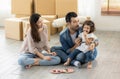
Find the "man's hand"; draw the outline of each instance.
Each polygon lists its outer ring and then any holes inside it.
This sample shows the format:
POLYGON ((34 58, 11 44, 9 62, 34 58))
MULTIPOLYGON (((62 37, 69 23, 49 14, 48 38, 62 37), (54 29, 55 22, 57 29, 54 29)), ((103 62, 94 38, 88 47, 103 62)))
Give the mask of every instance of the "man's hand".
POLYGON ((80 38, 76 38, 75 41, 75 45, 71 48, 70 49, 71 52, 77 47, 81 44, 81 39, 80 38))
POLYGON ((76 38, 75 41, 75 45, 78 46, 81 44, 81 39, 80 38, 76 38))

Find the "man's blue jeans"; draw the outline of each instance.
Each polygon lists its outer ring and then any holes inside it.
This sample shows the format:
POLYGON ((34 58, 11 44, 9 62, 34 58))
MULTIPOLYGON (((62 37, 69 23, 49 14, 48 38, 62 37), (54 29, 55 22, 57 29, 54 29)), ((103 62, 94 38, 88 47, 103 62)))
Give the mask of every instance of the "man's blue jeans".
MULTIPOLYGON (((52 53, 53 52, 56 52, 57 56, 59 56, 61 58, 61 62, 64 63, 65 63, 68 57, 68 55, 63 49, 61 46, 55 46, 51 48, 52 53)), ((75 58, 75 59, 72 60, 70 64, 73 65, 75 61, 80 61, 81 63, 84 59, 85 58, 83 53, 78 54, 75 58)))
MULTIPOLYGON (((79 53, 83 53, 83 52, 77 49, 73 50, 68 56, 68 58, 72 59, 71 60, 75 59, 78 54, 82 55, 79 53)), ((80 56, 79 58, 81 59, 80 56)))
MULTIPOLYGON (((52 52, 56 52, 57 56, 59 56, 61 58, 61 61, 62 63, 65 63, 68 57, 68 54, 63 49, 61 46, 55 46, 51 48, 51 50, 52 52)), ((88 61, 85 61, 86 59, 85 59, 86 58, 84 53, 78 53, 75 58, 71 61, 71 65, 73 65, 75 61, 78 61, 82 63, 85 63, 88 62, 89 60, 88 61)), ((96 58, 97 55, 97 51, 96 48, 94 50, 92 59, 93 61, 96 58)), ((76 51, 75 52, 76 52, 76 51)), ((91 60, 91 59, 90 60, 91 60)))

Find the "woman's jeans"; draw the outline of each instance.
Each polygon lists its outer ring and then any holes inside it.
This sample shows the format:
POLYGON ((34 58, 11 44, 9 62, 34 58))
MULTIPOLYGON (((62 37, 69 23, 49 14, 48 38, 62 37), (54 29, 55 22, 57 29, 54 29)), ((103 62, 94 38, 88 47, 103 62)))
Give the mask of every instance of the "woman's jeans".
MULTIPOLYGON (((53 52, 56 52, 57 56, 59 56, 61 58, 61 62, 64 63, 67 61, 68 55, 63 49, 61 46, 55 46, 51 48, 52 53, 53 52)), ((86 57, 84 53, 79 53, 75 56, 77 57, 74 57, 74 58, 71 62, 70 64, 73 65, 75 61, 77 61, 81 62, 81 64, 89 62, 89 61, 88 59, 86 62, 86 57)), ((97 52, 96 47, 94 50, 92 59, 89 60, 95 60, 93 59, 95 59, 97 55, 97 52)), ((87 54, 88 56, 89 51, 87 54)), ((78 52, 78 51, 77 50, 77 52, 78 52)))
MULTIPOLYGON (((34 58, 38 57, 34 54, 30 53, 23 53, 23 55, 22 53, 18 59, 18 61, 19 65, 23 66, 30 65, 34 64, 34 58)), ((50 56, 51 58, 51 60, 46 60, 40 59, 39 64, 39 65, 44 66, 56 65, 60 63, 61 60, 60 59, 58 56, 52 56, 48 54, 43 54, 46 56, 50 56)))

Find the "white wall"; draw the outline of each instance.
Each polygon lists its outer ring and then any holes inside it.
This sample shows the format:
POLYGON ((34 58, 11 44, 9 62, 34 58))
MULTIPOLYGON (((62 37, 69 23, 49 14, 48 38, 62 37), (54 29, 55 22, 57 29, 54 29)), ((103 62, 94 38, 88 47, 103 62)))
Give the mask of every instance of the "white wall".
MULTIPOLYGON (((91 15, 91 17, 94 21, 96 25, 96 28, 97 30, 104 30, 104 31, 120 31, 120 16, 103 16, 101 15, 101 0, 86 0, 87 2, 85 2, 85 0, 83 0, 83 3, 84 3, 84 7, 82 7, 82 9, 80 9, 84 11, 85 8, 85 12, 83 12, 83 14, 81 14, 86 16, 87 15, 88 16, 91 15), (89 3, 88 1, 90 1, 89 3), (87 12, 86 10, 88 10, 87 12), (90 5, 90 4, 92 4, 90 5), (92 3, 91 2, 92 2, 92 3), (94 6, 93 6, 94 5, 94 6), (89 12, 89 13, 88 13, 89 12), (85 14, 86 14, 86 15, 85 14)), ((82 1, 82 0, 79 0, 79 1, 82 1)), ((80 4, 82 4, 83 5, 81 2, 80 4)), ((78 5, 78 6, 81 7, 78 5)), ((78 3, 79 4, 79 3, 78 3)), ((80 11, 79 11, 80 12, 80 11)), ((81 12, 82 13, 82 12, 81 12)), ((80 14, 80 13, 79 13, 80 14)))
POLYGON ((0 0, 0 27, 3 26, 4 26, 4 21, 6 18, 13 17, 13 15, 11 13, 11 0, 0 0))
POLYGON ((120 31, 120 16, 101 16, 101 0, 96 0, 96 6, 95 4, 96 8, 96 12, 95 19, 94 20, 96 24, 96 28, 99 30, 103 30, 107 31, 105 30, 112 31, 120 31))

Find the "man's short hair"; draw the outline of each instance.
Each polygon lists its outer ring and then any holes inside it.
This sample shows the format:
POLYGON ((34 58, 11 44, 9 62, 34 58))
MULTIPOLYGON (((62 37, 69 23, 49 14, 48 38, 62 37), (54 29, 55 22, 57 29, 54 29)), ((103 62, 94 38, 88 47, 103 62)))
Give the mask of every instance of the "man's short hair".
POLYGON ((74 12, 71 12, 67 13, 65 18, 66 22, 71 22, 71 18, 73 17, 77 17, 77 14, 74 12))

